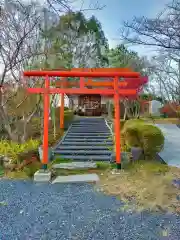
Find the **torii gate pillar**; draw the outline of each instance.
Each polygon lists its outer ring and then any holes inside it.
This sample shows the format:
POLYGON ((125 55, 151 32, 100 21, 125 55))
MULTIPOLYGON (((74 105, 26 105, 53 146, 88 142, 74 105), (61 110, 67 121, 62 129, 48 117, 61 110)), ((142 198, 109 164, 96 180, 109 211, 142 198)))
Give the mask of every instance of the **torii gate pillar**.
POLYGON ((120 99, 118 91, 118 77, 115 77, 114 80, 114 88, 115 92, 114 97, 115 113, 115 141, 116 145, 115 143, 116 153, 116 159, 117 169, 121 169, 121 158, 120 153, 121 155, 120 136, 120 99))

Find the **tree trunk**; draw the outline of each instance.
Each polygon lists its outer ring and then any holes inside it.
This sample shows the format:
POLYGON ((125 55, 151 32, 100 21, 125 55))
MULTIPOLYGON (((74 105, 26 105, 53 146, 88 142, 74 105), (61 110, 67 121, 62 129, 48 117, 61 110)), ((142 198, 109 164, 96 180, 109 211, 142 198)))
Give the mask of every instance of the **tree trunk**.
POLYGON ((123 119, 126 120, 127 118, 127 108, 125 107, 124 115, 123 119))

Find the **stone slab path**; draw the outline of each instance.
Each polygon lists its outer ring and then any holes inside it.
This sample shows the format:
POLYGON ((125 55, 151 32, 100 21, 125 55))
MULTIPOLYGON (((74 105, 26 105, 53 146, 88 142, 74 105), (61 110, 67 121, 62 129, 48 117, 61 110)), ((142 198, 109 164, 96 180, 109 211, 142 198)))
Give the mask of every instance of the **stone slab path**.
POLYGON ((75 175, 61 176, 57 176, 53 182, 52 180, 52 184, 59 183, 95 183, 99 181, 99 178, 97 174, 77 174, 75 175))
POLYGON ((179 128, 174 124, 154 124, 161 129, 164 134, 165 138, 165 143, 163 151, 159 153, 159 155, 168 165, 178 167, 180 168, 180 128, 179 128))
POLYGON ((55 169, 70 169, 68 170, 75 169, 84 169, 97 168, 97 164, 93 162, 72 162, 68 163, 64 163, 54 164, 53 167, 55 169))

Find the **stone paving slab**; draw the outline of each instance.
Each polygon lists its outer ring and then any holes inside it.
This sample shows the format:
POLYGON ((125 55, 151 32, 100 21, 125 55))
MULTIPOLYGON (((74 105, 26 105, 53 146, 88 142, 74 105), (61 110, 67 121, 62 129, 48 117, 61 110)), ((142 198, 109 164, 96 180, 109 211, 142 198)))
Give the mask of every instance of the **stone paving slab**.
POLYGON ((54 163, 53 168, 58 169, 86 169, 93 168, 97 168, 97 164, 92 162, 71 162, 69 163, 63 163, 55 164, 54 163))
POLYGON ((165 141, 164 148, 159 154, 160 157, 170 166, 179 167, 180 169, 180 129, 174 124, 155 124, 156 126, 160 128, 163 133, 165 137, 165 141))
POLYGON ((87 183, 98 182, 99 180, 99 178, 97 174, 82 174, 80 175, 74 175, 62 176, 58 176, 53 182, 52 180, 52 184, 59 183, 87 183))
POLYGON ((34 181, 37 182, 49 182, 51 179, 51 175, 52 175, 50 171, 37 170, 39 171, 35 172, 34 177, 34 181))

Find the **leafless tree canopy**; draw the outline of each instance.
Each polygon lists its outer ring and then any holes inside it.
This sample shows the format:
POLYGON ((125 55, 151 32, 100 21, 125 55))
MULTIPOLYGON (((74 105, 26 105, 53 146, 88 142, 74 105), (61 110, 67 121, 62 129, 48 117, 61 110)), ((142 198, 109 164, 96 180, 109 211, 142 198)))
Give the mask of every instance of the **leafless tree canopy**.
POLYGON ((120 31, 121 39, 128 43, 136 45, 140 45, 149 46, 156 50, 156 54, 148 63, 147 67, 149 74, 150 80, 151 90, 154 89, 156 93, 161 94, 162 97, 167 99, 167 100, 180 103, 180 32, 180 0, 174 0, 169 4, 154 18, 149 18, 143 17, 135 18, 130 22, 124 22, 123 28, 120 31))
POLYGON ((124 22, 124 26, 121 30, 121 39, 125 40, 130 43, 145 45, 150 46, 154 46, 170 50, 180 51, 180 37, 179 33, 180 29, 180 4, 179 0, 174 0, 171 4, 167 5, 165 9, 155 18, 151 19, 143 17, 136 18, 136 16, 132 22, 124 22))

